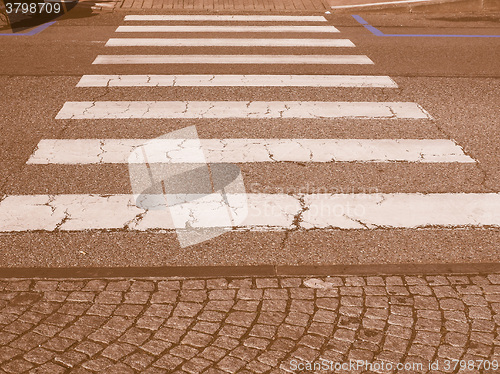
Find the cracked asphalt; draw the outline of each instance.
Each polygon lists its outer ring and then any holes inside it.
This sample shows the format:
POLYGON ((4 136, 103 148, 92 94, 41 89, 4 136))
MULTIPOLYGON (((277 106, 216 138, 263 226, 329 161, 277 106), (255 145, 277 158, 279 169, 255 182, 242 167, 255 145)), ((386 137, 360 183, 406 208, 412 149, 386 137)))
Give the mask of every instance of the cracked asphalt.
MULTIPOLYGON (((76 165, 26 165, 40 139, 117 138, 154 138, 179 128, 195 125, 201 138, 420 139, 449 139, 477 163, 432 164, 391 162, 383 163, 343 162, 326 163, 278 162, 239 165, 248 192, 297 194, 310 193, 496 193, 500 191, 498 111, 498 51, 495 40, 463 38, 379 38, 370 34, 348 15, 330 16, 331 23, 356 45, 356 53, 366 54, 374 65, 294 65, 225 65, 168 64, 168 74, 334 74, 387 75, 398 84, 398 88, 267 87, 177 87, 174 80, 171 87, 110 87, 109 80, 105 87, 75 87, 83 74, 137 74, 137 65, 92 65, 98 54, 162 54, 155 47, 103 47, 127 12, 113 12, 85 18, 61 20, 40 34, 29 38, 3 38, 1 61, 2 128, 0 172, 2 195, 90 193, 99 196, 130 193, 131 189, 127 166, 118 164, 76 165), (264 118, 260 119, 212 118, 131 119, 121 123, 113 119, 86 120, 84 125, 76 120, 55 118, 66 101, 85 101, 95 103, 101 101, 243 101, 251 105, 260 101, 359 101, 414 102, 432 117, 415 120, 366 119, 362 118, 310 119, 264 118)), ((14 267, 212 265, 255 265, 278 264, 309 265, 464 263, 498 262, 498 230, 469 228, 458 230, 430 227, 424 229, 322 230, 298 230, 271 232, 234 232, 189 248, 180 248, 170 233, 92 230, 88 232, 38 231, 0 235, 1 264, 14 267)), ((485 19, 475 21, 422 15, 366 15, 368 22, 387 32, 409 33, 417 29, 432 33, 498 33, 498 25, 485 19)), ((235 47, 170 47, 169 54, 234 54, 235 47)), ((237 47, 240 54, 283 54, 296 52, 292 47, 237 47)), ((147 65, 145 75, 164 74, 166 65, 147 65)), ((325 48, 310 47, 305 53, 326 54, 325 48)), ((336 48, 332 53, 352 53, 352 49, 336 48)), ((290 32, 286 37, 302 37, 290 32)))
MULTIPOLYGON (((0 202, 17 205, 11 195, 34 195, 32 216, 45 226, 17 232, 0 233, 0 373, 206 374, 319 372, 299 365, 325 360, 331 364, 360 360, 370 363, 418 365, 408 370, 335 369, 328 372, 351 373, 447 373, 494 374, 500 371, 500 263, 498 227, 420 225, 418 229, 403 229, 346 213, 341 224, 325 220, 313 210, 334 194, 370 194, 372 208, 391 203, 395 196, 418 193, 420 199, 432 199, 434 194, 496 194, 500 192, 499 62, 498 39, 450 38, 382 38, 372 35, 347 14, 328 16, 329 22, 356 45, 354 53, 367 55, 374 65, 226 65, 208 64, 92 65, 98 54, 164 54, 156 47, 104 47, 128 12, 119 11, 65 19, 32 37, 0 37, 0 202), (278 147, 261 142, 266 162, 237 163, 251 200, 263 194, 274 194, 275 226, 264 223, 257 232, 243 227, 207 241, 182 248, 172 227, 151 229, 152 206, 130 212, 132 184, 126 163, 103 163, 110 149, 105 139, 151 139, 188 126, 195 126, 200 138, 219 138, 223 148, 229 147, 227 139, 444 139, 455 147, 450 154, 477 162, 421 162, 435 155, 420 153, 417 162, 336 162, 308 162, 319 156, 299 142, 308 155, 305 161, 285 160, 278 147), (399 87, 271 87, 183 86, 181 74, 207 74, 209 84, 220 74, 345 74, 389 76, 399 87), (407 118, 389 104, 377 109, 381 118, 365 118, 364 112, 341 118, 317 117, 318 106, 312 107, 308 118, 287 118, 286 114, 300 102, 414 102, 419 119, 407 118), (46 164, 26 163, 35 152, 44 152, 40 139, 82 139, 96 139, 92 163, 46 164), (134 112, 133 101, 176 101, 174 118, 154 118, 154 104, 128 119, 93 119, 101 101, 127 102, 120 110, 134 112), (76 87, 83 74, 139 74, 146 75, 145 85, 151 85, 154 74, 172 74, 172 82, 141 87, 116 87, 112 78, 99 87, 76 87), (222 103, 241 101, 240 118, 206 118, 222 103), (80 109, 86 120, 77 120, 75 115, 56 117, 66 102, 86 102, 80 109), (263 119, 253 108, 268 100, 282 103, 268 107, 263 119), (468 370, 451 369, 454 360, 466 364, 468 370), (115 205, 104 214, 100 206, 111 202, 115 205), (79 230, 90 222, 96 227, 79 230), (191 103, 208 101, 203 107, 191 103)), ((500 34, 497 18, 449 15, 391 15, 367 14, 362 17, 386 33, 500 34)), ((283 54, 351 54, 353 48, 229 47, 167 47, 169 55, 196 54, 278 55, 283 54)), ((26 217, 13 214, 10 221, 23 227, 26 217)), ((40 160, 48 160, 54 148, 50 148, 40 160)), ((191 210, 192 223, 201 222, 191 210)), ((457 216, 466 207, 456 204, 457 216)), ((301 34, 288 33, 285 37, 300 38, 301 34)), ((218 35, 207 33, 193 36, 214 37, 218 35)), ((73 150, 78 157, 88 150, 73 150)))

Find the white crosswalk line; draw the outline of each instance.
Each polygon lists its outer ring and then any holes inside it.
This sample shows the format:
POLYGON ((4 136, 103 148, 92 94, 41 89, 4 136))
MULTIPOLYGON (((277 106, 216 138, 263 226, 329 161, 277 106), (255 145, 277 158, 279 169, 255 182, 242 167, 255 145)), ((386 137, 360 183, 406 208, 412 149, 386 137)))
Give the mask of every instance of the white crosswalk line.
POLYGON ((373 118, 399 119, 401 118, 426 119, 432 118, 418 104, 409 102, 332 102, 290 101, 286 102, 274 101, 267 102, 263 101, 157 101, 98 101, 94 102, 66 102, 55 119, 120 119, 143 118, 271 118, 373 118))
POLYGON ((270 22, 326 22, 327 20, 322 16, 290 16, 268 15, 190 15, 126 15, 124 19, 126 21, 244 21, 259 22, 263 21, 270 22))
MULTIPOLYGON (((137 231, 221 227, 231 231, 260 231, 400 228, 399 229, 472 227, 500 228, 500 193, 446 193, 308 194, 277 194, 243 194, 243 200, 229 196, 229 201, 247 201, 249 214, 244 221, 230 226, 213 213, 222 206, 220 196, 212 198, 215 194, 182 196, 187 203, 176 204, 190 219, 189 224, 174 221, 162 195, 153 195, 152 200, 156 205, 148 209, 136 204, 136 196, 129 194, 105 194, 8 195, 0 198, 0 233, 41 230, 42 231, 126 230, 137 231)), ((207 163, 274 163, 278 171, 283 162, 312 163, 343 162, 372 163, 450 163, 475 164, 475 160, 464 153, 461 147, 450 139, 275 139, 113 139, 42 139, 27 162, 39 171, 45 165, 62 165, 65 170, 71 165, 98 165, 90 168, 102 168, 106 164, 121 164, 136 167, 145 160, 133 159, 140 156, 136 148, 146 144, 159 152, 147 153, 149 163, 189 163, 194 160, 190 155, 201 153, 207 163)), ((156 24, 119 26, 115 32, 133 34, 107 40, 106 47, 218 47, 356 47, 349 39, 325 39, 340 30, 327 24, 324 16, 224 15, 166 15, 126 15, 124 21, 149 22, 233 22, 228 24, 156 24), (179 38, 173 33, 220 33, 218 37, 201 38, 192 34, 190 38, 179 38), (284 22, 281 24, 241 25, 234 22, 284 22), (319 22, 323 24, 295 25, 287 22, 319 22), (262 38, 252 38, 241 33, 262 33, 262 38), (149 33, 151 38, 136 37, 138 33, 149 33), (315 39, 313 33, 326 33, 315 39)), ((331 118, 376 119, 433 119, 422 107, 412 102, 284 101, 189 101, 67 101, 57 115, 57 119, 193 119, 216 118, 269 119, 327 119, 331 118)), ((349 75, 281 75, 153 74, 115 75, 83 75, 77 87, 338 87, 397 88, 397 84, 389 76, 349 75)), ((146 55, 98 55, 92 64, 137 64, 144 71, 150 64, 265 64, 304 65, 372 65, 373 61, 365 55, 239 55, 191 55, 146 55)), ((390 126, 397 126, 401 121, 391 121, 390 126)), ((122 121, 124 128, 131 121, 122 121)))
POLYGON ((373 61, 364 55, 98 55, 92 64, 373 64, 373 61))
POLYGON ((269 33, 323 33, 337 33, 340 31, 332 26, 279 26, 252 26, 246 25, 230 26, 204 26, 200 25, 186 26, 182 25, 174 26, 152 25, 148 26, 119 26, 116 30, 116 32, 133 32, 138 33, 153 32, 182 33, 194 32, 205 33, 213 32, 222 33, 232 33, 237 32, 241 33, 246 32, 269 33))
POLYGON ((251 47, 257 46, 262 47, 356 47, 349 39, 261 39, 233 38, 213 39, 205 38, 191 39, 177 38, 173 39, 161 38, 112 38, 104 45, 109 47, 124 46, 178 46, 182 47, 189 46, 228 46, 251 47))
POLYGON ((141 162, 143 161, 129 158, 134 149, 142 145, 147 144, 156 150, 154 159, 148 158, 148 162, 169 163, 187 163, 194 162, 187 155, 202 151, 208 163, 244 163, 267 162, 377 162, 474 163, 474 159, 464 154, 463 150, 452 141, 445 139, 251 139, 243 138, 241 139, 202 139, 198 140, 174 139, 44 139, 40 141, 34 153, 28 160, 27 164, 120 164, 141 162))
POLYGON ((197 87, 201 86, 208 87, 228 86, 251 87, 279 87, 286 86, 309 87, 367 87, 374 88, 376 87, 397 88, 398 86, 394 80, 387 76, 340 75, 84 75, 77 84, 77 87, 178 87, 197 87))
MULTIPOLYGON (((354 229, 452 227, 500 227, 500 194, 496 193, 442 193, 428 194, 397 193, 393 194, 304 194, 293 195, 273 194, 244 194, 248 207, 248 215, 244 221, 236 227, 228 227, 228 229, 270 231, 289 229, 354 229)), ((133 230, 164 229, 181 229, 185 227, 175 227, 167 208, 157 205, 155 210, 146 210, 135 205, 135 198, 131 195, 14 195, 5 197, 0 203, 0 232, 11 232, 31 230, 43 230, 47 231, 62 230, 122 229, 133 230)), ((193 222, 195 228, 221 227, 213 215, 205 215, 204 219, 198 219, 193 222)), ((194 200, 187 204, 186 210, 202 212, 209 208, 206 202, 194 200)), ((161 200, 163 196, 155 195, 161 200)))

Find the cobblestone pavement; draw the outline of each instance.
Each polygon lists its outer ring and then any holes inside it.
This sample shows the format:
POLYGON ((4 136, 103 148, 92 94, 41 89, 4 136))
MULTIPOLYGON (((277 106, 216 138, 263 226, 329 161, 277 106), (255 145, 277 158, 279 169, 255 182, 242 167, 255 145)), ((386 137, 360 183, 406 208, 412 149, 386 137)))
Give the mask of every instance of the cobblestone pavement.
POLYGON ((158 9, 179 10, 201 10, 218 11, 222 10, 231 11, 325 11, 330 9, 331 7, 327 0, 120 0, 117 7, 126 10, 143 9, 160 10, 158 9))
MULTIPOLYGON (((0 280, 0 373, 173 373, 278 373, 291 371, 309 363, 346 363, 350 360, 364 360, 368 363, 422 363, 424 369, 383 371, 345 369, 349 373, 374 372, 441 373, 454 371, 444 369, 445 359, 475 360, 500 360, 500 274, 458 276, 395 276, 306 278, 274 277, 270 278, 166 279, 0 280), (439 362, 440 370, 428 370, 429 362, 439 362)), ((460 373, 494 373, 500 370, 476 370, 460 373)))

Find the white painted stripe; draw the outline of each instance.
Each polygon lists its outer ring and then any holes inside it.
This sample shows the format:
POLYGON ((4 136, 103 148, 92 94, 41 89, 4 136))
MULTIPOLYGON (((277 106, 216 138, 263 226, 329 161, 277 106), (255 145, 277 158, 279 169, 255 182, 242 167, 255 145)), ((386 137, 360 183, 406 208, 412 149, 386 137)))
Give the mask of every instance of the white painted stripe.
POLYGON ((435 1, 433 0, 400 0, 396 1, 377 2, 361 4, 346 5, 336 6, 332 6, 329 8, 334 9, 340 9, 359 8, 390 5, 404 4, 415 3, 423 3, 431 1, 435 1))
POLYGON ((211 39, 206 38, 192 39, 177 38, 173 39, 161 38, 110 38, 106 44, 107 47, 124 46, 169 46, 173 47, 178 46, 182 47, 187 46, 233 46, 250 47, 254 46, 265 47, 356 47, 350 40, 346 39, 255 39, 233 38, 211 39))
POLYGON ((263 21, 278 22, 327 22, 324 16, 288 16, 266 15, 126 15, 124 20, 127 21, 244 21, 259 22, 263 21))
POLYGON ((410 118, 414 119, 431 118, 418 104, 409 102, 333 102, 291 101, 287 102, 275 101, 268 102, 262 101, 167 101, 98 101, 94 102, 66 102, 55 118, 60 119, 120 119, 143 118, 267 118, 338 118, 342 117, 353 118, 384 118, 389 119, 410 118))
POLYGON ((340 31, 332 26, 282 26, 278 25, 274 26, 222 26, 203 26, 199 25, 195 26, 165 26, 156 25, 152 26, 119 26, 116 30, 116 32, 169 32, 174 33, 197 32, 201 32, 205 33, 212 32, 222 32, 226 33, 231 32, 252 32, 267 33, 272 32, 289 33, 291 32, 302 33, 306 32, 311 33, 337 33, 340 31))
POLYGON ((201 86, 210 87, 232 86, 251 87, 264 87, 269 86, 278 87, 285 86, 308 87, 377 87, 398 88, 397 83, 387 76, 338 75, 83 75, 76 87, 172 87, 176 86, 185 87, 197 87, 201 86))
POLYGON ((100 55, 94 60, 93 64, 191 64, 288 64, 374 64, 366 55, 100 55))
POLYGON ((44 139, 39 142, 37 148, 28 161, 27 164, 113 164, 140 163, 144 161, 130 158, 132 152, 138 147, 144 145, 153 150, 148 157, 149 163, 184 163, 199 162, 188 157, 196 152, 203 152, 207 162, 212 163, 299 162, 406 162, 429 163, 475 163, 474 159, 464 154, 463 150, 451 140, 443 139, 249 139, 202 139, 198 140, 180 139, 44 139))
MULTIPOLYGON (((403 194, 328 194, 308 195, 252 194, 243 195, 248 207, 248 214, 241 224, 227 229, 270 231, 290 229, 333 229, 420 228, 451 227, 500 227, 500 194, 495 193, 473 194, 450 193, 434 194, 403 194)), ((5 197, 0 203, 0 232, 14 232, 32 230, 43 230, 47 231, 62 230, 120 229, 133 230, 164 229, 170 230, 176 228, 166 206, 157 205, 155 210, 146 210, 135 205, 135 198, 131 195, 16 195, 5 197)), ((215 207, 206 200, 194 200, 187 204, 186 210, 194 212, 203 218, 192 222, 199 228, 222 227, 212 214, 205 214, 215 207)), ((165 199, 162 195, 157 199, 165 199)), ((242 199, 236 195, 234 199, 242 199)))

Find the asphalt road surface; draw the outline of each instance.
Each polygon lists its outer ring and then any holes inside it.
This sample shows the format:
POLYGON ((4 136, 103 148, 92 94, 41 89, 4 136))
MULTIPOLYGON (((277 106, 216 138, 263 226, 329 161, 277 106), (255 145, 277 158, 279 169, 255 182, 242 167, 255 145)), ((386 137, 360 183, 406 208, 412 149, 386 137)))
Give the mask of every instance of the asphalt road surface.
MULTIPOLYGON (((167 20, 123 19, 129 13, 121 12, 61 20, 34 36, 0 36, 1 159, 0 164, 0 264, 4 267, 90 267, 194 265, 299 265, 494 263, 500 260, 498 249, 500 220, 499 37, 376 37, 350 15, 325 15, 325 19, 259 20, 167 20), (133 147, 194 125, 210 162, 235 163, 241 170, 248 213, 225 233, 198 243, 190 236, 186 247, 180 246, 168 208, 153 210, 135 205, 128 162, 133 147)), ((500 35, 499 19, 432 15, 364 15, 365 21, 387 34, 500 35)), ((190 201, 195 212, 180 225, 227 226, 212 208, 190 201)), ((201 177, 180 184, 188 189, 200 182, 201 177)), ((182 162, 195 165, 185 154, 182 162)), ((186 152, 196 155, 196 144, 186 152)))

